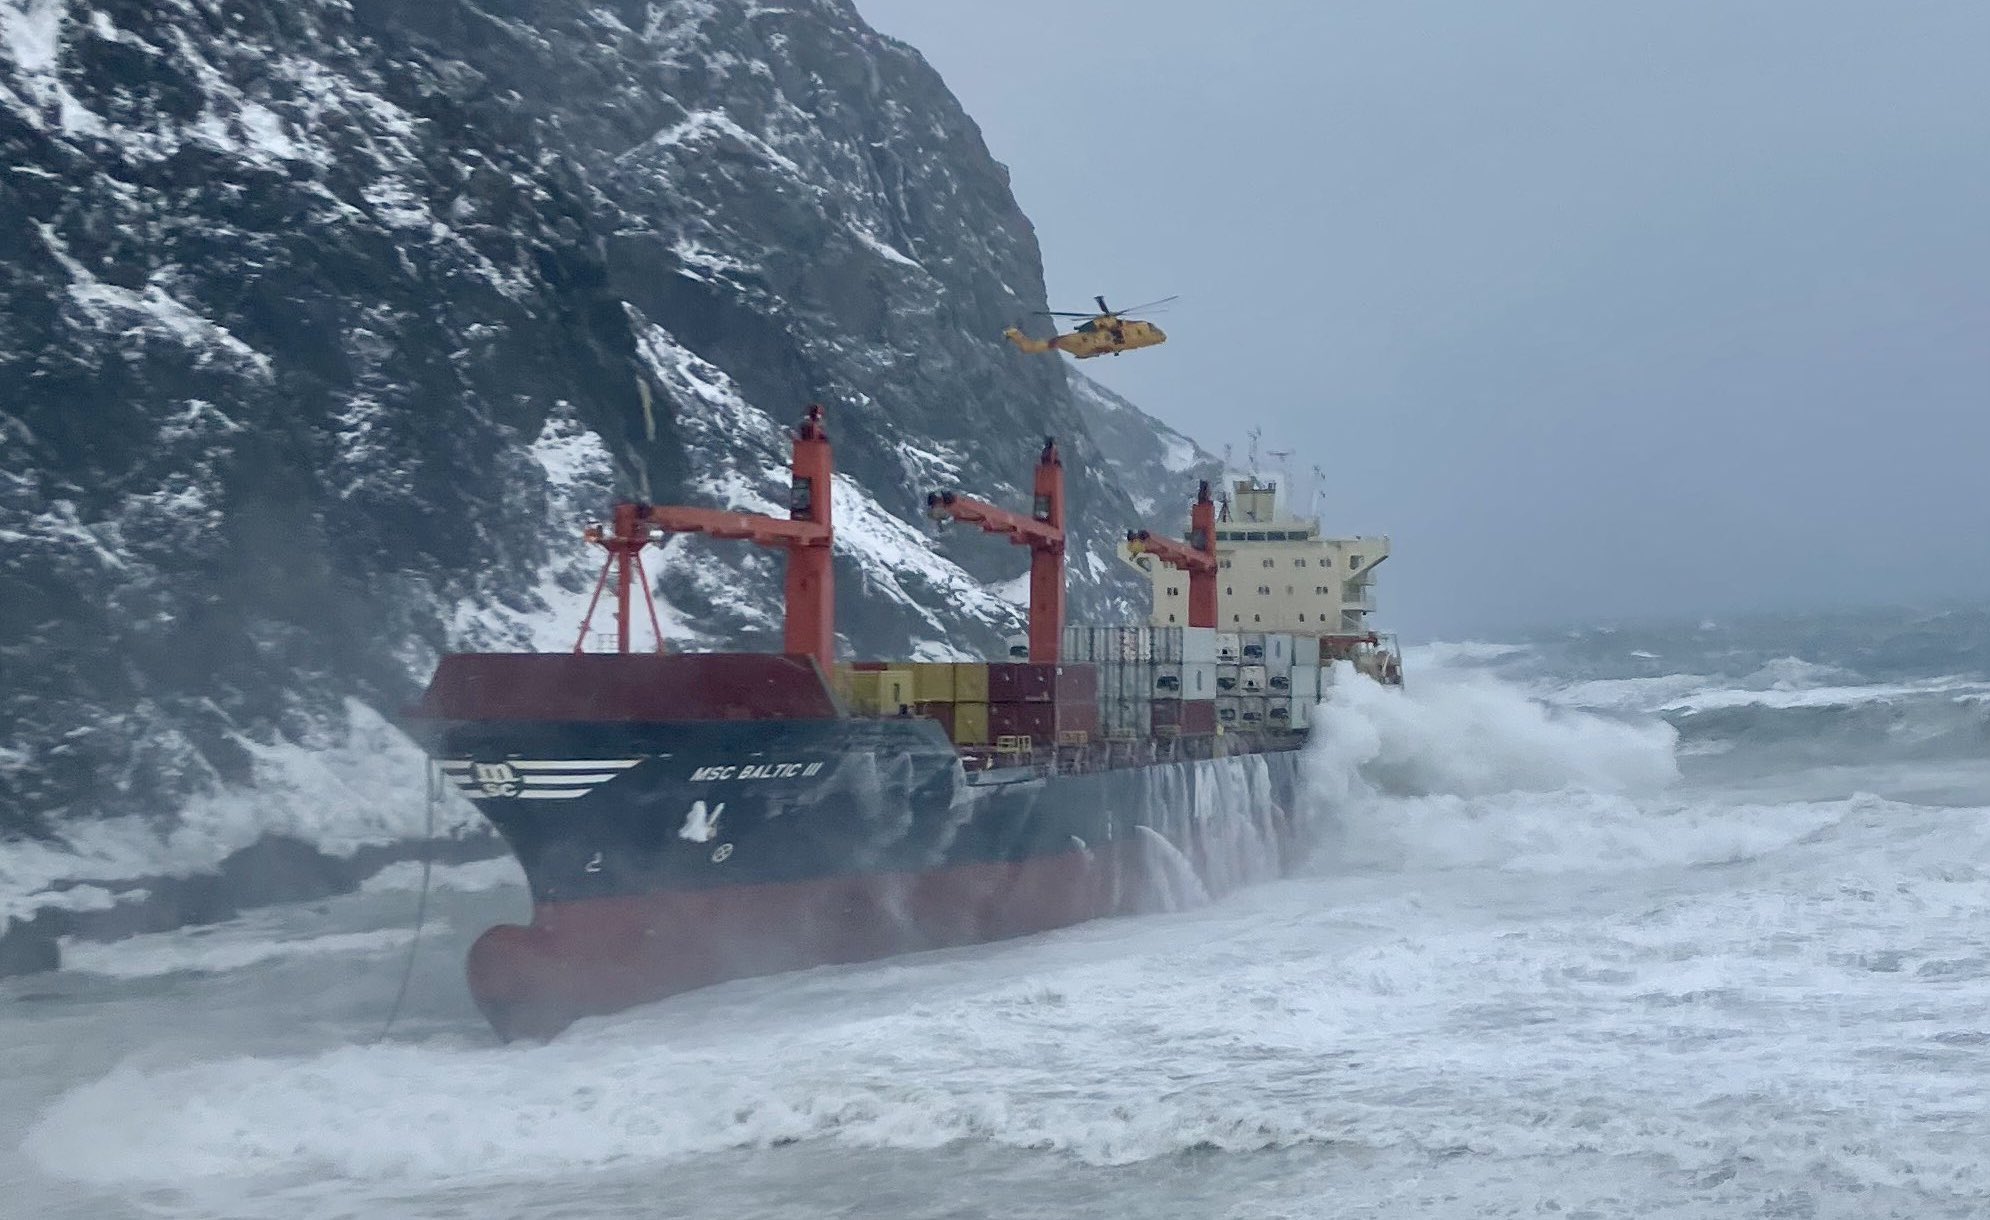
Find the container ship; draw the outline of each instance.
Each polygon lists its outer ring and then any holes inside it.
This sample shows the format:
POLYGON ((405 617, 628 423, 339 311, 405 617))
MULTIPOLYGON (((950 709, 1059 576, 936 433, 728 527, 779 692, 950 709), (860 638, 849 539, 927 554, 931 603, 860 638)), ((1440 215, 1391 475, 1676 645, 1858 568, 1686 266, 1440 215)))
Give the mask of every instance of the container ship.
POLYGON ((466 961, 470 992, 501 1038, 551 1038, 579 1017, 609 1013, 723 980, 1037 933, 1106 915, 1164 908, 1281 873, 1307 850, 1297 755, 1324 684, 1359 671, 1380 682, 1401 681, 1395 642, 1369 629, 1373 569, 1388 556, 1387 538, 1323 538, 1316 524, 1281 515, 1275 482, 1239 479, 1220 507, 1204 482, 1189 499, 1185 537, 1130 529, 1120 554, 1153 584, 1151 621, 1131 626, 1065 625, 1063 467, 1053 440, 1039 454, 1029 512, 1012 511, 948 489, 927 496, 927 513, 1003 535, 1030 552, 1028 631, 1006 658, 985 662, 838 661, 834 649, 832 451, 819 406, 796 426, 787 517, 625 502, 583 536, 606 554, 574 652, 446 655, 406 722, 444 781, 472 801, 521 862, 530 888, 532 920, 484 931, 466 961), (682 532, 785 550, 785 623, 782 653, 667 653, 641 559, 644 548, 682 532), (615 622, 609 651, 587 649, 604 599, 615 622), (632 648, 645 609, 655 650, 632 648))

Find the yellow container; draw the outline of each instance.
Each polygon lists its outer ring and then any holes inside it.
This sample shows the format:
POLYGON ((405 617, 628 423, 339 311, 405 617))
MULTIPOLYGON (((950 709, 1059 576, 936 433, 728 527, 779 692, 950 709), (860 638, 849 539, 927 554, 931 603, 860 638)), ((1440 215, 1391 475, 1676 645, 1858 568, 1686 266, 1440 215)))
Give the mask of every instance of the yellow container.
POLYGON ((978 745, 987 744, 989 740, 989 710, 987 702, 959 702, 954 705, 953 741, 958 745, 978 745))
MULTIPOLYGON (((987 703, 989 699, 988 667, 985 662, 953 663, 954 692, 951 698, 960 703, 987 703)), ((978 740, 986 741, 985 735, 978 740)))
POLYGON ((951 663, 916 663, 911 666, 914 700, 918 702, 954 702, 956 698, 955 666, 951 663))
POLYGON ((853 711, 861 715, 884 716, 896 715, 901 707, 907 707, 914 702, 912 674, 906 668, 869 671, 854 671, 849 676, 849 691, 847 697, 853 711))

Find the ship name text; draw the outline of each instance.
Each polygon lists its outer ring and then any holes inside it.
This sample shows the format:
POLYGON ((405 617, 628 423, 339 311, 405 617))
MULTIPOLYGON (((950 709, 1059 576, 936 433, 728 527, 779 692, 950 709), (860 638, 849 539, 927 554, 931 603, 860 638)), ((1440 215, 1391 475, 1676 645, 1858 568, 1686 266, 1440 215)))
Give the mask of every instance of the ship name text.
POLYGON ((799 778, 814 776, 823 769, 823 762, 797 762, 715 765, 698 767, 689 775, 690 782, 705 782, 725 780, 761 780, 799 778))

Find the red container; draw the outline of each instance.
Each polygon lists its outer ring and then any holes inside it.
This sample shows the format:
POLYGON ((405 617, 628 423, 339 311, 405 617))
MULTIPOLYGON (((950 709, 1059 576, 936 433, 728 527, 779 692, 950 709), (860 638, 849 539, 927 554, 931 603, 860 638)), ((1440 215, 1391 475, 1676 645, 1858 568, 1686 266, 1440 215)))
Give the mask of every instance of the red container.
POLYGON ((1076 705, 1096 702, 1098 695, 1097 669, 1092 665, 1078 663, 1054 665, 1012 662, 988 664, 989 703, 1068 703, 1076 705))
MULTIPOLYGON (((989 700, 991 704, 1010 704, 1036 702, 1050 703, 1054 698, 1054 666, 1017 662, 998 662, 988 664, 989 700)), ((995 731, 992 718, 990 731, 995 731)))
POLYGON ((1059 664, 1054 681, 1055 703, 1078 706, 1094 704, 1098 701, 1099 689, 1098 669, 1095 665, 1081 663, 1059 664))
POLYGON ((1099 707, 1095 702, 1056 703, 1059 732, 1083 732, 1090 738, 1096 738, 1100 735, 1101 719, 1099 707))
POLYGON ((1182 735, 1207 735, 1215 732, 1217 721, 1214 700, 1190 700, 1156 699, 1152 705, 1152 722, 1155 729, 1172 728, 1182 735))
POLYGON ((1028 736, 1035 747, 1055 746, 1062 732, 1083 732, 1090 736, 1098 735, 1099 714, 1097 704, 991 703, 989 707, 989 729, 991 738, 997 740, 1005 736, 1028 736))
POLYGON ((939 721, 950 740, 954 737, 955 717, 955 706, 952 702, 934 701, 918 702, 912 706, 914 715, 939 721))

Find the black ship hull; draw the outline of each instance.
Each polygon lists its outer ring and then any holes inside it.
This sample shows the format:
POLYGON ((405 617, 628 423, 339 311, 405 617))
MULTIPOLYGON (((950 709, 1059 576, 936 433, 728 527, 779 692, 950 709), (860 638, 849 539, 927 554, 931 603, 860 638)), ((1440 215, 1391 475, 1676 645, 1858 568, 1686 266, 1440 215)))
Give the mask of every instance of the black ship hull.
POLYGON ((502 834, 525 869, 535 910, 530 925, 492 928, 475 944, 468 965, 472 994, 502 1036, 550 1037, 578 1017, 609 1012, 727 979, 1019 936, 1111 914, 1155 909, 1281 873, 1303 849, 1295 742, 1254 741, 1250 752, 1115 764, 1105 755, 1083 770, 1035 763, 970 770, 935 721, 915 718, 649 719, 636 709, 605 717, 597 706, 584 718, 432 717, 418 733, 446 776, 502 834))

